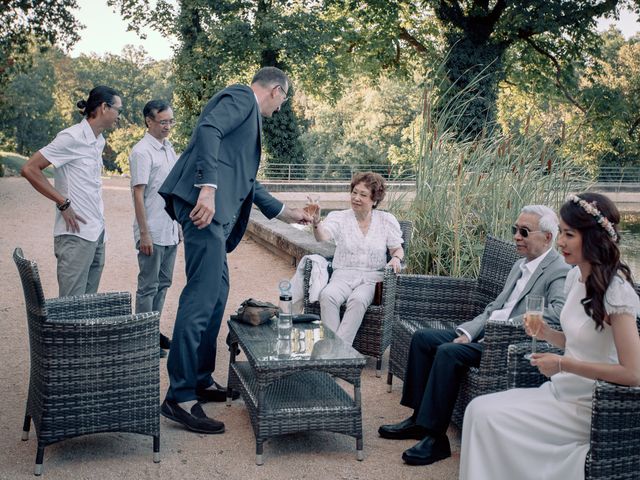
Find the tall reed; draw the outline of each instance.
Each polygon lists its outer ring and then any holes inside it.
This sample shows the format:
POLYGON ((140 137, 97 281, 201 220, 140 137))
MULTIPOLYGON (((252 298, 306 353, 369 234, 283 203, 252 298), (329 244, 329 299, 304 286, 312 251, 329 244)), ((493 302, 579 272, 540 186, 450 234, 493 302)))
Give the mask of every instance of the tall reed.
MULTIPOLYGON (((557 210, 569 192, 583 189, 586 183, 586 174, 571 160, 560 155, 560 149, 530 132, 515 137, 501 133, 498 128, 491 129, 492 133, 472 139, 462 139, 457 135, 466 105, 460 96, 437 95, 442 86, 431 83, 425 89, 419 141, 416 142, 415 157, 417 174, 415 198, 401 215, 414 221, 414 230, 408 269, 415 273, 470 277, 477 275, 485 239, 488 234, 505 239, 512 239, 510 229, 523 206, 529 204, 544 204, 557 210), (443 98, 450 98, 444 104, 443 98)), ((473 83, 466 88, 473 88, 473 83)))

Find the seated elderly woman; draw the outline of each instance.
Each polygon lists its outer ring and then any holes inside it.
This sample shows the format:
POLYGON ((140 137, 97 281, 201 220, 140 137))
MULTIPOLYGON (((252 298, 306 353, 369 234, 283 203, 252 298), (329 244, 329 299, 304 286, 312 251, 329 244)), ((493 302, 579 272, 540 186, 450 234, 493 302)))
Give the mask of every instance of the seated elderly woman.
POLYGON ((382 281, 384 268, 388 265, 397 273, 400 269, 404 255, 401 230, 397 220, 391 213, 375 210, 385 196, 385 181, 379 174, 369 172, 355 174, 351 182, 351 208, 347 210, 330 212, 324 221, 320 221, 319 207, 313 214, 313 230, 316 241, 332 241, 336 246, 333 262, 333 273, 328 284, 320 294, 321 317, 324 325, 333 331, 348 344, 352 344, 367 309, 374 297, 376 283, 382 281), (346 311, 340 320, 340 306, 346 302, 346 311), (387 251, 392 259, 387 263, 387 251))

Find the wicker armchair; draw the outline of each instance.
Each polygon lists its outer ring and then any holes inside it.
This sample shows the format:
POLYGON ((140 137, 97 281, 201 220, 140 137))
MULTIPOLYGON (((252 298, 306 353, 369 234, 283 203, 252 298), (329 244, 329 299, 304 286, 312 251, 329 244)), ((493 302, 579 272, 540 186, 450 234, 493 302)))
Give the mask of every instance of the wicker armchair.
POLYGON ((87 434, 105 432, 128 432, 153 436, 153 462, 159 462, 159 316, 157 312, 131 315, 131 299, 129 293, 96 294, 45 300, 36 262, 25 259, 21 249, 16 248, 13 257, 19 272, 24 292, 29 334, 30 354, 30 378, 22 440, 28 440, 30 425, 33 420, 37 438, 37 449, 35 475, 41 475, 45 447, 65 439, 87 434))
MULTIPOLYGON (((404 379, 412 335, 418 330, 424 328, 451 329, 479 314, 502 290, 507 277, 518 256, 514 244, 488 236, 485 245, 478 279, 472 279, 418 275, 399 275, 396 284, 395 316, 391 345, 388 378, 388 390, 391 391, 393 376, 404 379)), ((485 346, 479 368, 471 368, 461 383, 460 391, 452 419, 456 424, 461 426, 464 410, 468 402, 477 395, 505 389, 506 352, 508 345, 526 338, 522 327, 499 322, 488 322, 485 331, 485 346)))
MULTIPOLYGON (((585 480, 622 480, 637 478, 640 468, 640 387, 629 387, 617 385, 602 381, 596 381, 593 392, 590 449, 587 455, 585 465, 585 480)), ((531 346, 530 342, 521 342, 508 347, 508 388, 527 388, 536 387, 548 380, 524 358, 524 354, 530 352, 531 346)), ((559 354, 562 351, 544 344, 538 344, 538 352, 550 351, 559 354)))
MULTIPOLYGON (((396 275, 390 268, 386 268, 382 285, 381 302, 369 306, 354 340, 353 347, 362 354, 376 358, 376 376, 381 377, 382 356, 391 342, 394 302, 396 291, 396 275)), ((307 260, 304 271, 304 309, 306 313, 320 314, 320 302, 309 302, 309 282, 313 263, 307 260)), ((404 242, 403 247, 406 256, 408 255, 412 231, 412 223, 408 221, 399 221, 404 242)), ((342 313, 345 307, 343 305, 342 313)))

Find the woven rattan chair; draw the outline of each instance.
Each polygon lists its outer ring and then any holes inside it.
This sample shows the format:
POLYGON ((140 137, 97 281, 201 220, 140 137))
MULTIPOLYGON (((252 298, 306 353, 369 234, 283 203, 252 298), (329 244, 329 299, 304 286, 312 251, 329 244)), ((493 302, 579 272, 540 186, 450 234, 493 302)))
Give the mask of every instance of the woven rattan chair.
POLYGON ((110 293, 45 299, 36 262, 25 259, 21 249, 16 248, 13 255, 23 286, 28 324, 30 351, 30 379, 22 439, 27 441, 32 420, 37 434, 36 476, 41 474, 45 447, 65 439, 82 435, 103 432, 128 432, 153 436, 154 462, 159 462, 159 316, 157 312, 132 315, 130 293, 110 293))
MULTIPOLYGON (((488 236, 485 245, 478 278, 474 279, 417 275, 399 275, 396 284, 395 317, 390 354, 387 390, 391 391, 393 376, 404 379, 412 335, 418 330, 423 328, 452 329, 482 312, 486 305, 495 299, 502 290, 511 269, 518 257, 514 244, 488 236)), ((485 331, 485 345, 479 368, 471 368, 462 381, 456 407, 452 418, 455 423, 461 426, 464 410, 468 402, 477 395, 505 389, 506 352, 508 345, 526 337, 522 328, 503 323, 488 322, 485 331)))
MULTIPOLYGON (((639 477, 640 468, 640 387, 629 387, 617 385, 602 381, 596 381, 593 389, 590 448, 585 461, 585 480, 625 480, 639 477)), ((536 387, 548 380, 524 358, 524 354, 531 351, 531 341, 519 343, 509 346, 507 374, 509 388, 529 388, 536 387)), ((562 353, 557 349, 543 343, 538 345, 538 352, 562 353)))
MULTIPOLYGON (((389 268, 385 268, 382 287, 381 301, 377 304, 373 304, 369 306, 364 316, 363 321, 357 333, 352 346, 362 354, 376 358, 376 376, 381 377, 382 358, 385 351, 391 342, 396 279, 397 275, 389 268)), ((309 282, 313 263, 307 260, 304 271, 304 309, 306 313, 320 314, 320 302, 309 302, 309 282)), ((406 257, 409 251, 413 224, 409 221, 399 221, 404 242, 403 247, 406 257)), ((344 312, 344 304, 341 311, 344 312)))

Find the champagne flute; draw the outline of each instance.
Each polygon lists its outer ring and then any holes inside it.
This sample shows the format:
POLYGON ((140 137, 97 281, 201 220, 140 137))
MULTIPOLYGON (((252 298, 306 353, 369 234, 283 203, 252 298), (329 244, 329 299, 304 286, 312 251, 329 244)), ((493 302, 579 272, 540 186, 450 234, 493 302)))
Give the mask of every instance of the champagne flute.
POLYGON ((309 215, 315 218, 320 213, 319 196, 317 195, 307 195, 307 203, 303 210, 309 215))
POLYGON ((531 350, 531 354, 526 354, 525 358, 529 360, 532 358, 532 354, 536 354, 536 349, 537 337, 543 325, 544 297, 537 295, 527 295, 525 300, 526 302, 526 324, 530 331, 532 340, 531 350))

